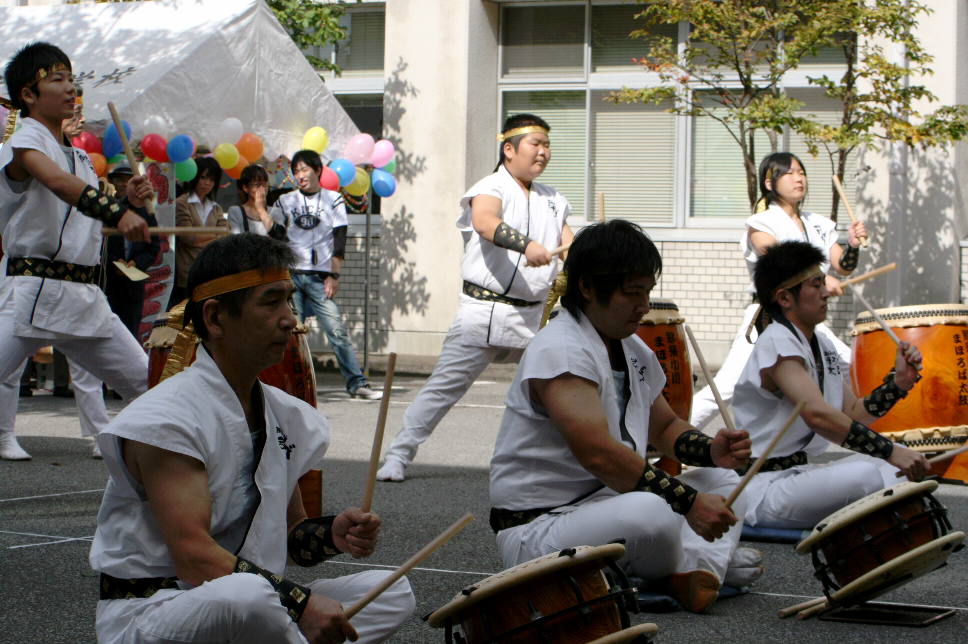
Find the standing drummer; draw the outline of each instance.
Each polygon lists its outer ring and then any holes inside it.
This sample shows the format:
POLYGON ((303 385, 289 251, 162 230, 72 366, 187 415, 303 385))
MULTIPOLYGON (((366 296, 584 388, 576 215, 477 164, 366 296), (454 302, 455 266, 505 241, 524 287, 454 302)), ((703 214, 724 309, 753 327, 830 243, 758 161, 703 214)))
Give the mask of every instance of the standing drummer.
POLYGON ((427 440, 443 417, 491 362, 515 362, 539 327, 544 302, 557 273, 557 263, 550 251, 571 241, 573 235, 566 222, 571 208, 566 198, 554 188, 534 181, 543 173, 551 158, 549 123, 532 114, 516 114, 506 119, 500 135, 500 159, 494 173, 477 182, 461 199, 461 213, 457 224, 466 241, 462 266, 463 290, 457 315, 444 340, 439 359, 429 379, 405 413, 403 425, 388 450, 376 478, 386 481, 404 481, 404 469, 412 462, 420 444, 427 440))
POLYGON ((750 428, 754 457, 763 451, 800 401, 806 402, 802 413, 779 442, 768 461, 746 489, 747 501, 746 523, 755 526, 797 529, 809 528, 835 510, 895 482, 898 470, 914 481, 923 477, 929 468, 924 456, 869 429, 867 425, 885 414, 917 384, 922 356, 917 348, 903 341, 898 345, 895 367, 885 377, 883 383, 864 398, 855 398, 845 379, 848 369, 827 337, 815 331, 826 318, 829 293, 821 267, 825 256, 809 242, 788 241, 767 249, 755 266, 754 279, 758 298, 772 322, 760 333, 751 356, 736 385, 732 402, 737 426, 750 428), (860 454, 826 464, 810 464, 809 459, 825 452, 832 442, 860 454))

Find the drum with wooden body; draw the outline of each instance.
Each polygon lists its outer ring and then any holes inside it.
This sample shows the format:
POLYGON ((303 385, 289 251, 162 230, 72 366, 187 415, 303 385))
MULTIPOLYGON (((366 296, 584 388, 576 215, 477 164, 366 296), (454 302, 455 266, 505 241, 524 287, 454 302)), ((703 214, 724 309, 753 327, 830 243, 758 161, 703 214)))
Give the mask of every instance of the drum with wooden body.
MULTIPOLYGON (((899 433, 920 428, 930 433, 935 430, 953 437, 958 442, 950 447, 964 445, 965 430, 968 426, 968 306, 960 304, 935 304, 877 309, 878 313, 901 339, 918 347, 923 357, 922 379, 908 395, 894 406, 889 413, 871 424, 872 429, 889 435, 896 441, 899 433)), ((853 332, 854 338, 851 369, 851 380, 855 396, 865 396, 882 383, 884 376, 894 367, 896 350, 894 343, 867 311, 856 317, 853 332)), ((968 482, 968 453, 944 464, 942 477, 968 482)), ((941 451, 942 447, 927 442, 910 447, 928 452, 941 451)))
POLYGON ((638 612, 635 591, 615 562, 624 554, 625 548, 620 544, 571 548, 526 562, 465 588, 450 602, 427 617, 428 624, 436 628, 445 627, 445 641, 463 644, 554 642, 558 644, 649 642, 657 627, 651 623, 629 628, 629 611, 638 612))
POLYGON ((801 554, 811 553, 816 576, 821 582, 831 605, 854 605, 870 600, 943 565, 950 553, 960 548, 965 536, 963 532, 952 532, 946 509, 930 494, 939 485, 935 480, 917 483, 905 482, 867 496, 829 515, 814 528, 810 535, 797 545, 796 551, 801 554))

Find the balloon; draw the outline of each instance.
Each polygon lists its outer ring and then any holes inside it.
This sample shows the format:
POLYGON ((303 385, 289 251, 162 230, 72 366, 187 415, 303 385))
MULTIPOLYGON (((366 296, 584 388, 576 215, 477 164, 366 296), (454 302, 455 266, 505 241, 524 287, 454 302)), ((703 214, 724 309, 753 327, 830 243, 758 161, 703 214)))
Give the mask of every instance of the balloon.
POLYGON ((110 138, 104 137, 102 144, 102 153, 107 157, 113 157, 123 153, 123 147, 115 132, 115 137, 110 138))
POLYGON ((302 148, 313 150, 320 154, 329 146, 329 136, 326 130, 316 125, 305 132, 302 142, 302 148))
POLYGON ((146 156, 157 161, 166 162, 169 160, 167 152, 167 142, 160 134, 148 134, 141 139, 141 150, 146 156))
POLYGON ((187 134, 179 134, 170 139, 167 146, 167 156, 171 162, 177 164, 190 159, 195 152, 195 143, 187 134))
POLYGON ((351 138, 344 148, 344 157, 355 165, 369 163, 374 147, 374 140, 372 136, 363 132, 351 138))
POLYGON ((163 137, 168 136, 171 132, 171 128, 167 119, 159 115, 151 115, 146 118, 143 125, 143 131, 157 133, 163 137))
POLYGON ((197 166, 195 161, 192 157, 185 160, 174 164, 175 170, 175 176, 178 181, 187 182, 193 180, 197 173, 197 166))
POLYGON ((263 143, 259 136, 253 133, 244 133, 238 140, 235 145, 240 155, 250 160, 257 160, 262 157, 263 151, 263 143))
POLYGON ((332 168, 324 166, 320 177, 320 186, 324 189, 334 191, 338 190, 340 186, 340 181, 339 176, 332 168))
POLYGON ((119 163, 126 160, 126 156, 123 154, 118 154, 113 156, 107 157, 107 162, 112 165, 119 163))
POLYGON ((221 143, 214 148, 213 156, 223 170, 228 170, 234 168, 239 161, 240 155, 238 150, 232 143, 221 143))
POLYGON ((246 166, 250 165, 249 161, 243 156, 239 155, 237 164, 233 167, 225 170, 228 175, 233 179, 238 180, 240 177, 242 172, 246 166))
POLYGON ((381 169, 391 174, 395 174, 397 167, 397 163, 396 158, 392 159, 386 164, 379 169, 381 169))
POLYGON ((72 145, 89 153, 102 153, 103 151, 101 142, 95 135, 90 132, 84 131, 72 140, 72 145))
POLYGON ((346 159, 335 159, 328 166, 338 175, 340 187, 346 186, 353 182, 357 176, 355 165, 346 159))
POLYGON ((238 118, 232 117, 228 117, 222 121, 217 130, 217 140, 233 144, 237 142, 243 134, 244 130, 242 122, 238 118))
POLYGON ((95 170, 96 175, 100 177, 105 175, 107 168, 107 160, 103 155, 92 151, 89 155, 95 170))
POLYGON ((381 139, 375 143, 369 163, 378 168, 382 168, 394 158, 395 150, 393 143, 385 139, 381 139))
POLYGON ((396 179, 389 173, 380 169, 374 169, 372 175, 372 187, 374 193, 383 198, 391 196, 396 191, 396 179))
MULTIPOLYGON (((105 156, 113 156, 119 152, 123 151, 123 144, 113 122, 107 126, 104 132, 103 141, 104 139, 103 147, 105 156), (108 153, 109 148, 112 152, 108 153)), ((132 129, 129 123, 122 120, 121 123, 127 139, 130 141, 132 129)))
POLYGON ((362 196, 370 189, 370 178, 368 173, 362 168, 356 168, 356 177, 350 184, 345 187, 347 193, 353 196, 362 196))

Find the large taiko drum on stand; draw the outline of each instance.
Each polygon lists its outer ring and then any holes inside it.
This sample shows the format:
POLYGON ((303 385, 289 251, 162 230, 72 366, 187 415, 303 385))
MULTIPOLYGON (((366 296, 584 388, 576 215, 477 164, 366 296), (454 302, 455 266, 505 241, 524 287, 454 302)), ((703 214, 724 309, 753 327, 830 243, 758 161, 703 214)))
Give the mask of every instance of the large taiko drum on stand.
MULTIPOLYGON (((957 304, 937 304, 887 308, 876 310, 900 339, 918 347, 923 357, 922 379, 911 392, 884 416, 870 425, 873 429, 920 451, 935 452, 964 445, 968 434, 968 306, 957 304), (907 430, 921 430, 914 435, 907 430)), ((894 367, 896 350, 895 344, 868 312, 863 312, 855 319, 851 374, 853 390, 856 396, 865 396, 882 383, 884 376, 894 367)), ((947 478, 968 482, 968 453, 942 464, 938 473, 947 478)))
POLYGON ((638 612, 635 590, 615 562, 625 553, 625 547, 619 543, 601 546, 582 546, 567 549, 526 562, 462 589, 453 600, 426 618, 431 627, 445 628, 445 641, 449 644, 531 644, 537 642, 569 644, 650 642, 657 628, 653 623, 630 627, 629 611, 638 612))
POLYGON ((816 576, 821 582, 831 606, 851 606, 870 600, 945 564, 948 556, 960 548, 965 536, 963 532, 952 532, 946 509, 930 494, 939 485, 935 480, 917 483, 905 482, 869 495, 831 514, 818 524, 809 535, 796 546, 798 554, 811 554, 816 576))

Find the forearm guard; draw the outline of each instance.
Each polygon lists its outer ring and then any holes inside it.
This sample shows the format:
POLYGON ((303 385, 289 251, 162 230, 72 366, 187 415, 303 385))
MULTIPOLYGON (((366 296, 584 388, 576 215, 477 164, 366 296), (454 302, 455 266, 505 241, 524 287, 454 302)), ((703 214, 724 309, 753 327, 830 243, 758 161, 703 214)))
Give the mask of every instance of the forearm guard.
POLYGON ((102 192, 96 188, 88 186, 81 194, 75 205, 79 211, 88 216, 101 221, 108 226, 115 226, 124 214, 125 209, 120 201, 102 192))
POLYGON ((840 266, 843 271, 848 272, 855 270, 858 264, 860 251, 859 247, 852 247, 848 243, 846 249, 841 256, 840 261, 840 266))
POLYGON ((657 468, 646 462, 646 466, 635 487, 636 490, 654 493, 665 500, 675 512, 684 515, 690 510, 698 494, 696 490, 678 480, 662 470, 657 468))
POLYGON ((680 435, 674 443, 674 453, 679 462, 686 465, 709 467, 715 466, 711 454, 712 438, 697 430, 688 430, 680 435))
POLYGON ((293 529, 289 535, 287 542, 288 553, 293 562, 303 567, 312 566, 342 553, 334 544, 332 527, 336 516, 325 516, 318 518, 305 520, 293 529))
POLYGON ((875 432, 861 423, 853 421, 847 436, 841 445, 846 448, 859 453, 887 460, 891 456, 893 449, 893 442, 887 438, 875 432))
POLYGON ((524 254, 528 245, 532 240, 506 223, 502 221, 495 230, 493 239, 493 243, 497 246, 518 252, 524 254))
POLYGON ((247 573, 256 574, 268 580, 279 596, 280 602, 287 611, 291 619, 295 622, 299 621, 308 603, 311 592, 309 588, 295 583, 281 576, 266 570, 245 559, 238 557, 233 573, 247 573))
POLYGON ((869 414, 875 417, 880 417, 887 413, 896 403, 907 396, 908 392, 903 390, 896 384, 895 377, 895 373, 892 369, 884 379, 882 384, 876 388, 865 398, 863 403, 865 408, 869 414))

